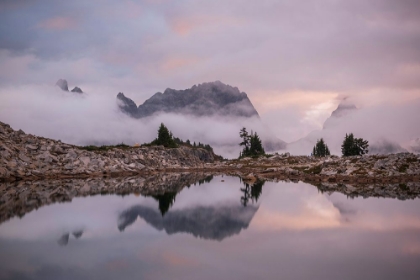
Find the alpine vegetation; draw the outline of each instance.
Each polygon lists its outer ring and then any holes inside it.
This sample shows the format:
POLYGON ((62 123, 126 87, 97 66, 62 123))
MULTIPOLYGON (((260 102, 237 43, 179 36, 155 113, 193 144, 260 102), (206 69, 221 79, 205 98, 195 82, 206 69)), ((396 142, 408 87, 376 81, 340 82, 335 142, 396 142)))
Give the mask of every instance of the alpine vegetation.
POLYGON ((248 133, 245 127, 244 127, 240 130, 239 134, 242 139, 242 141, 239 145, 244 147, 239 157, 254 156, 264 155, 265 154, 265 150, 262 146, 261 140, 256 132, 255 133, 251 131, 251 134, 248 133))
POLYGON ((328 147, 324 141, 322 137, 321 139, 319 139, 314 147, 313 146, 312 156, 319 157, 325 157, 330 155, 330 151, 328 147))
POLYGON ((342 152, 342 156, 352 156, 363 155, 368 153, 368 148, 369 146, 368 141, 361 138, 355 138, 352 132, 348 136, 347 133, 341 147, 342 152))
POLYGON ((176 148, 178 147, 174 140, 172 133, 168 129, 162 122, 158 130, 158 136, 155 140, 150 143, 153 145, 163 145, 164 147, 171 148, 176 148))

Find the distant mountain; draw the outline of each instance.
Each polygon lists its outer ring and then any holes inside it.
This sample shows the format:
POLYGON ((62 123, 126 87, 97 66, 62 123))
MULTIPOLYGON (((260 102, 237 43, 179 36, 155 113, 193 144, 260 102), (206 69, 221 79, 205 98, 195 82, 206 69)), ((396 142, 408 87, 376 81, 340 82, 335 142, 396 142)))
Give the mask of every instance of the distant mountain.
POLYGON ((83 91, 78 87, 76 87, 72 89, 71 92, 79 93, 83 93, 83 91))
POLYGON ((131 99, 126 97, 122 92, 118 93, 117 98, 120 102, 119 103, 119 107, 121 110, 123 112, 130 116, 135 117, 137 116, 137 106, 135 102, 131 99))
POLYGON ((122 93, 117 94, 117 99, 120 100, 120 109, 125 113, 135 118, 141 118, 151 116, 158 113, 176 113, 200 116, 212 116, 216 115, 221 116, 254 117, 259 117, 258 113, 253 106, 246 93, 240 92, 238 88, 227 85, 219 81, 195 85, 189 89, 182 90, 166 89, 163 93, 159 92, 155 94, 135 109, 136 103, 122 93))
MULTIPOLYGON (((351 118, 356 115, 356 113, 359 109, 354 105, 345 100, 343 100, 324 123, 322 130, 314 130, 306 136, 294 142, 287 145, 287 150, 293 154, 305 154, 307 155, 311 153, 313 147, 318 139, 323 138, 327 143, 332 153, 337 155, 341 154, 341 146, 345 133, 355 133, 355 136, 364 138, 369 141, 369 154, 382 154, 401 153, 409 151, 406 148, 402 147, 400 143, 383 138, 366 139, 365 136, 359 134, 354 130, 354 126, 350 127, 348 125, 352 123, 351 118)), ((416 144, 414 140, 409 143, 409 150, 416 152, 416 144)), ((367 118, 365 122, 370 122, 367 118)))
MULTIPOLYGON (((67 80, 63 79, 59 79, 56 83, 56 87, 57 86, 62 90, 68 92, 69 92, 68 84, 67 80)), ((83 92, 80 88, 76 86, 70 91, 72 92, 82 94, 83 92)))
MULTIPOLYGON (((286 148, 286 143, 273 135, 262 123, 257 112, 246 93, 240 91, 237 87, 233 87, 225 84, 219 81, 214 82, 203 83, 184 90, 176 90, 168 88, 163 93, 159 92, 155 94, 138 107, 135 102, 121 92, 117 94, 118 105, 121 111, 130 116, 138 119, 155 115, 162 113, 172 113, 199 117, 204 116, 208 117, 219 116, 229 116, 225 121, 232 121, 237 124, 242 123, 238 130, 242 127, 247 125, 247 118, 256 118, 255 122, 261 126, 254 128, 259 134, 262 139, 263 145, 267 152, 280 150, 286 148)), ((229 144, 224 142, 225 147, 231 145, 233 149, 239 147, 237 140, 229 144)), ((213 143, 216 147, 218 143, 213 143)))
POLYGON ((387 139, 382 139, 382 140, 374 142, 375 143, 370 143, 369 150, 369 154, 385 154, 398 153, 409 152, 405 149, 398 143, 386 140, 387 139))
POLYGON ((302 155, 307 155, 311 153, 313 147, 318 139, 323 138, 326 140, 327 136, 335 129, 337 129, 342 121, 342 119, 347 117, 358 110, 354 104, 350 103, 346 100, 342 100, 336 109, 332 112, 330 117, 324 122, 322 130, 314 130, 304 137, 294 142, 287 144, 287 150, 293 154, 302 155))
POLYGON ((357 107, 353 104, 343 101, 338 105, 338 106, 336 110, 334 110, 329 118, 325 121, 323 125, 323 129, 329 128, 335 125, 339 122, 341 118, 350 114, 357 110, 357 107))
POLYGON ((57 86, 63 90, 64 91, 69 91, 68 86, 68 84, 66 80, 64 79, 60 79, 56 82, 56 86, 57 86))

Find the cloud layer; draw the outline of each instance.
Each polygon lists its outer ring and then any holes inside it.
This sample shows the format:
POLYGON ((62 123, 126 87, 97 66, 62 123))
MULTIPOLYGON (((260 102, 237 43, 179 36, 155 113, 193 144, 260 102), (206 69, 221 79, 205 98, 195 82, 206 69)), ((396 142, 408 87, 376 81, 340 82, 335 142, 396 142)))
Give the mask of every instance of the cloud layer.
POLYGON ((99 92, 80 94, 62 91, 58 86, 41 85, 39 86, 25 86, 8 88, 0 90, 4 102, 0 106, 0 120, 11 125, 16 130, 21 129, 28 133, 60 140, 64 142, 79 145, 96 145, 126 143, 132 145, 136 143, 148 143, 157 137, 157 131, 161 121, 172 131, 175 136, 184 140, 188 139, 192 142, 209 144, 214 147, 216 153, 221 154, 226 157, 238 157, 240 149, 239 144, 240 140, 239 129, 245 126, 250 130, 257 131, 264 141, 275 138, 268 128, 262 124, 258 118, 204 117, 198 117, 189 115, 165 114, 139 119, 132 118, 122 113, 118 107, 117 97, 104 95, 99 92))

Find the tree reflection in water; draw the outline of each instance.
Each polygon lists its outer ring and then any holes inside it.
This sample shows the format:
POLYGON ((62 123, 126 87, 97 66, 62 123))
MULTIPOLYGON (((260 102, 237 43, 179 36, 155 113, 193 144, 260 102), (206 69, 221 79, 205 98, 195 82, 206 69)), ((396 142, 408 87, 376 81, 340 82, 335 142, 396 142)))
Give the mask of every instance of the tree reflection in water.
POLYGON ((175 199, 177 194, 176 192, 168 192, 161 195, 156 195, 152 196, 154 199, 158 201, 159 205, 159 209, 161 213, 162 217, 167 213, 171 206, 175 203, 175 199))
POLYGON ((251 200, 251 202, 257 202, 262 193, 262 188, 265 182, 266 181, 258 180, 252 185, 247 184, 249 183, 243 182, 243 183, 245 187, 240 189, 243 194, 240 199, 242 205, 245 207, 248 205, 249 200, 251 200))

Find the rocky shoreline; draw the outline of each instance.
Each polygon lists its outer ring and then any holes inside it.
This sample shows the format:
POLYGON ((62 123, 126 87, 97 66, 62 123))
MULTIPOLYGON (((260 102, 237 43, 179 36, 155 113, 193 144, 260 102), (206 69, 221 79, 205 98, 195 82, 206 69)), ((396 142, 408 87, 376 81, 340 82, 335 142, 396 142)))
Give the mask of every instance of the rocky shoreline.
POLYGON ((386 155, 369 155, 349 157, 342 157, 332 156, 324 158, 319 158, 304 156, 291 156, 287 154, 276 154, 265 157, 255 158, 244 158, 237 160, 221 160, 213 153, 201 148, 192 148, 184 146, 170 149, 159 146, 116 148, 104 151, 87 151, 76 146, 67 144, 54 140, 27 134, 20 130, 16 131, 6 124, 0 122, 0 182, 10 182, 22 180, 65 179, 73 178, 116 177, 142 175, 151 175, 157 172, 223 172, 227 174, 238 176, 250 181, 258 179, 291 179, 309 182, 350 183, 393 183, 416 182, 420 181, 420 155, 405 153, 386 155))
MULTIPOLYGON (((44 206, 55 203, 71 202, 73 198, 100 195, 107 195, 111 194, 124 196, 131 194, 146 196, 163 197, 167 194, 176 194, 186 187, 211 181, 216 175, 226 175, 226 172, 207 171, 196 173, 176 173, 172 172, 168 173, 162 172, 147 175, 130 177, 101 178, 97 177, 85 179, 55 179, 35 181, 29 181, 25 180, 0 183, 0 224, 16 216, 21 217, 30 212, 44 206)), ((347 184, 306 182, 318 188, 320 192, 330 194, 338 192, 352 198, 361 196, 365 198, 372 197, 391 198, 403 200, 420 198, 420 182, 376 184, 347 184)), ((229 174, 238 177, 245 178, 243 183, 250 186, 256 185, 263 181, 281 182, 281 181, 298 183, 300 179, 287 177, 277 178, 271 178, 251 180, 242 174, 229 174)))
POLYGON ((175 170, 188 170, 192 168, 203 168, 203 164, 215 162, 215 154, 201 148, 190 148, 182 146, 174 149, 166 149, 162 146, 148 147, 132 147, 125 149, 116 148, 105 151, 90 151, 54 140, 27 134, 20 130, 16 131, 6 124, 0 122, 0 181, 34 180, 49 179, 84 178, 103 176, 127 176, 141 174, 147 174, 154 171, 170 169, 175 170))

